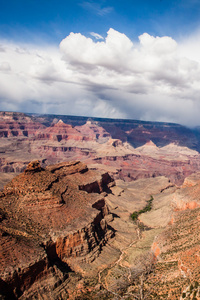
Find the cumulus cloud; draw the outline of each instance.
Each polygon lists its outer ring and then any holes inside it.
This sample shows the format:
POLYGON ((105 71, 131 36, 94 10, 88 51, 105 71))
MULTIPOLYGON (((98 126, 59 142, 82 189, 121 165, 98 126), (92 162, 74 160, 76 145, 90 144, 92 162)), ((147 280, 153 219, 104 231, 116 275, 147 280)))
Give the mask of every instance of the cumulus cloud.
MULTIPOLYGON (((0 96, 1 110, 13 110, 29 112, 53 113, 96 116, 103 117, 126 118, 175 122, 190 126, 199 125, 200 93, 200 52, 195 50, 200 41, 200 33, 178 42, 170 37, 154 37, 146 33, 142 34, 135 43, 124 34, 110 28, 104 40, 94 40, 79 33, 72 33, 61 41, 59 49, 51 47, 44 48, 28 45, 2 44, 4 50, 1 54, 0 69, 0 96)), ((95 33, 91 34, 95 37, 95 33)))

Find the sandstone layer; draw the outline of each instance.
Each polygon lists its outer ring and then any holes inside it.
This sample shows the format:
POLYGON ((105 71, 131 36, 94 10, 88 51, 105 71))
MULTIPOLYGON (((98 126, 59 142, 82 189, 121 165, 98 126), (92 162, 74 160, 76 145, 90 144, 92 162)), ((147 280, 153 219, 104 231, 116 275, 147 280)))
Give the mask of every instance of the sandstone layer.
POLYGON ((103 174, 89 170, 85 164, 78 162, 63 163, 43 168, 37 160, 30 163, 24 172, 16 177, 8 184, 3 189, 0 196, 0 230, 1 234, 0 245, 1 264, 0 275, 0 286, 1 296, 7 299, 37 299, 49 296, 52 299, 66 299, 68 291, 60 286, 68 284, 69 277, 74 271, 79 272, 79 262, 92 262, 100 253, 103 247, 115 233, 106 221, 109 211, 104 198, 106 192, 109 192, 109 185, 113 185, 113 180, 107 173, 103 174))
MULTIPOLYGON (((116 182, 116 186, 112 188, 112 194, 107 195, 107 201, 111 211, 115 216, 111 224, 117 230, 114 239, 109 242, 109 246, 119 250, 116 259, 111 259, 109 264, 101 269, 99 273, 100 281, 107 293, 104 299, 114 299, 118 298, 127 299, 188 299, 200 299, 200 264, 199 258, 200 254, 199 250, 200 240, 199 232, 200 212, 200 204, 199 195, 200 183, 198 175, 193 175, 185 181, 194 183, 190 186, 179 188, 166 181, 166 178, 155 178, 138 180, 133 183, 125 183, 121 181, 116 182), (132 223, 128 217, 128 212, 133 211, 143 211, 142 207, 145 207, 145 203, 151 196, 153 200, 151 209, 140 214, 137 220, 132 223)), ((96 292, 92 291, 89 294, 92 299, 101 299, 99 292, 97 297, 96 292)), ((96 264, 100 257, 96 260, 96 264)))
POLYGON ((181 188, 172 183, 165 177, 155 177, 128 182, 117 180, 115 184, 109 174, 87 169, 86 165, 77 161, 61 163, 44 168, 38 161, 31 162, 24 172, 16 177, 7 185, 1 193, 0 210, 0 230, 1 234, 0 245, 1 272, 0 287, 2 299, 39 299, 43 298, 58 299, 114 299, 122 297, 126 299, 137 299, 141 294, 148 299, 190 299, 198 296, 200 289, 199 264, 200 178, 197 173, 187 178, 181 188), (138 217, 135 221, 130 217, 134 211, 139 212, 138 217), (144 211, 151 198, 151 208, 144 211))
POLYGON ((34 135, 37 130, 39 129, 43 129, 46 127, 45 126, 38 122, 33 121, 30 117, 22 113, 2 112, 0 112, 0 137, 26 137, 34 135))
POLYGON ((6 299, 114 299, 135 299, 142 297, 148 299, 200 299, 199 243, 200 199, 200 157, 199 153, 200 145, 199 130, 192 130, 176 124, 124 120, 90 119, 82 117, 32 115, 0 112, 0 175, 2 186, 15 174, 22 172, 3 188, 0 197, 0 284, 1 298, 6 299), (108 172, 117 180, 115 184, 108 172), (132 220, 131 215, 138 217, 132 220))
POLYGON ((100 119, 93 120, 82 117, 57 116, 43 115, 39 116, 35 115, 27 115, 20 113, 11 113, 1 112, 0 117, 1 121, 0 148, 0 172, 5 173, 22 172, 26 167, 29 161, 38 159, 45 165, 63 162, 63 161, 78 160, 84 161, 90 168, 108 171, 113 175, 115 179, 122 179, 126 181, 136 180, 142 178, 165 176, 175 183, 181 185, 186 177, 195 172, 200 170, 200 157, 199 152, 200 138, 199 131, 192 130, 176 124, 124 120, 100 119))

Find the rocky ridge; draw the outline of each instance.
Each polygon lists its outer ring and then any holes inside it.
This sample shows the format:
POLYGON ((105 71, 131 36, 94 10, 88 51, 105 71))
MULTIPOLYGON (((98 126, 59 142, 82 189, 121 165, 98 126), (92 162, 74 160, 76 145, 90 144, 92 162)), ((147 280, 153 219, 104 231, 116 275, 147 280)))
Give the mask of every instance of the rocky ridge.
POLYGON ((191 297, 198 295, 200 287, 199 282, 199 212, 200 206, 199 193, 200 183, 199 174, 194 174, 187 178, 181 188, 176 186, 165 177, 155 177, 128 182, 117 180, 115 184, 108 173, 103 173, 88 169, 86 165, 77 161, 62 163, 43 168, 38 161, 31 162, 25 171, 7 184, 1 194, 0 218, 1 276, 0 283, 2 296, 6 299, 37 299, 43 297, 54 299, 114 299, 118 298, 131 299, 138 297, 141 288, 144 296, 148 295, 148 299, 178 299, 183 296, 191 297), (130 215, 135 211, 143 211, 151 197, 152 205, 150 211, 141 213, 136 221, 131 220, 130 215))
MULTIPOLYGON (((141 213, 134 223, 135 229, 132 234, 132 238, 127 243, 127 234, 122 245, 120 254, 116 260, 100 272, 101 281, 112 300, 116 297, 126 299, 168 299, 199 299, 200 295, 199 234, 200 209, 199 190, 200 186, 199 181, 199 177, 196 173, 185 181, 194 183, 189 186, 184 183, 183 187, 178 188, 172 184, 165 182, 164 178, 153 178, 137 180, 133 183, 116 182, 116 186, 112 188, 113 194, 109 194, 107 199, 111 212, 115 213, 120 219, 113 219, 112 226, 117 229, 113 244, 116 248, 117 241, 121 241, 120 236, 123 224, 122 222, 126 220, 126 228, 131 225, 126 217, 126 211, 142 210, 140 209, 146 205, 141 201, 150 199, 150 192, 152 200, 152 207, 149 211, 141 213), (132 201, 128 200, 130 194, 132 201), (117 199, 113 196, 117 194, 117 199), (141 202, 137 204, 139 198, 141 202)), ((128 230, 123 227, 128 234, 128 230)), ((128 228, 130 233, 131 227, 128 228)))
POLYGON ((41 129, 36 132, 36 138, 40 140, 41 139, 45 139, 59 142, 63 140, 70 140, 68 139, 77 140, 82 140, 83 138, 82 134, 75 128, 70 125, 66 124, 61 120, 60 119, 57 123, 51 126, 44 129, 45 130, 41 129))
POLYGON ((0 137, 26 137, 34 135, 38 129, 43 129, 46 127, 45 126, 38 122, 33 121, 30 117, 22 113, 4 112, 0 112, 0 137))
POLYGON ((45 165, 59 163, 63 161, 78 160, 84 161, 90 168, 108 171, 113 175, 115 179, 122 179, 128 181, 164 175, 177 184, 181 185, 187 176, 200 169, 199 141, 199 133, 196 131, 192 131, 182 126, 174 124, 146 122, 125 120, 112 120, 98 119, 98 121, 80 117, 70 117, 59 116, 60 120, 54 116, 29 116, 19 113, 11 113, 1 112, 1 116, 2 132, 7 132, 7 135, 1 135, 0 157, 0 172, 20 172, 24 170, 30 160, 38 159, 45 165), (14 135, 8 130, 9 124, 14 124, 14 135), (19 126, 24 126, 28 132, 28 135, 24 135, 19 126), (69 125, 63 122, 69 120, 69 125))
POLYGON ((35 299, 48 297, 52 299, 114 299, 118 298, 133 299, 142 295, 148 299, 194 299, 200 297, 199 240, 200 179, 199 174, 199 133, 175 124, 99 119, 94 121, 76 117, 70 119, 51 116, 28 116, 18 113, 7 113, 1 112, 1 130, 7 134, 1 133, 0 158, 0 170, 5 172, 4 183, 10 178, 11 172, 23 172, 4 187, 0 195, 0 255, 1 265, 0 289, 2 299, 35 299), (138 212, 136 221, 129 218, 134 212, 138 212), (21 126, 25 126, 29 134, 24 134, 21 126), (108 171, 116 178, 115 185, 108 171), (150 202, 149 210, 144 210, 150 202), (57 165, 50 165, 53 161, 57 165))
POLYGON ((45 169, 41 167, 38 160, 30 163, 24 172, 16 177, 8 184, 3 189, 0 196, 0 228, 1 236, 0 247, 1 251, 0 290, 6 299, 23 299, 58 294, 59 299, 65 299, 68 291, 62 291, 62 296, 55 288, 64 283, 68 276, 68 272, 79 271, 79 262, 92 262, 99 254, 102 248, 115 233, 106 221, 109 211, 104 199, 105 193, 109 191, 109 186, 113 184, 112 178, 107 174, 103 174, 88 170, 87 166, 79 162, 71 162, 58 164, 45 169))

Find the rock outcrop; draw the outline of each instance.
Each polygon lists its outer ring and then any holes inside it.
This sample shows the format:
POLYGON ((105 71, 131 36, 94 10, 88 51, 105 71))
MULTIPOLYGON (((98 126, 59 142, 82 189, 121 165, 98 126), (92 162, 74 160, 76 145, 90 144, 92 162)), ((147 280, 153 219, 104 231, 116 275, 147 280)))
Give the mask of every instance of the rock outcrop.
POLYGON ((51 126, 36 132, 36 135, 38 139, 44 139, 48 140, 57 141, 59 142, 63 140, 86 141, 99 140, 100 142, 104 142, 111 138, 110 134, 109 133, 105 131, 106 130, 97 124, 99 123, 92 121, 87 121, 85 125, 79 126, 74 127, 68 124, 65 124, 61 119, 56 123, 51 125, 51 126))
POLYGON ((165 228, 163 232, 156 237, 154 244, 152 248, 157 257, 158 262, 157 262, 153 276, 150 276, 148 284, 156 286, 153 289, 153 293, 158 299, 167 298, 174 300, 177 299, 199 299, 200 285, 199 283, 200 279, 200 265, 199 254, 200 256, 199 247, 200 241, 199 237, 200 215, 200 207, 187 206, 189 207, 181 207, 185 210, 177 211, 173 216, 173 222, 165 228))
POLYGON ((198 151, 200 148, 200 138, 199 131, 195 131, 176 124, 136 121, 132 120, 90 119, 79 117, 40 115, 42 116, 1 112, 0 117, 0 135, 1 139, 0 154, 0 172, 19 172, 23 171, 28 162, 32 160, 39 159, 47 165, 57 163, 64 161, 77 160, 83 161, 93 168, 100 168, 111 172, 116 179, 122 179, 128 181, 135 180, 141 178, 160 176, 167 176, 170 180, 179 185, 183 183, 184 179, 195 171, 200 171, 200 155, 198 151))
POLYGON ((200 288, 199 280, 200 280, 199 248, 200 240, 199 232, 200 220, 200 179, 199 174, 194 174, 186 178, 182 187, 174 190, 174 186, 166 189, 160 194, 154 196, 153 205, 152 210, 139 216, 139 221, 145 226, 150 229, 155 228, 160 231, 154 238, 151 248, 156 258, 157 262, 153 270, 146 283, 146 288, 151 290, 152 295, 157 299, 198 299, 200 288))
POLYGON ((55 124, 53 124, 53 125, 42 130, 37 131, 36 134, 37 139, 44 139, 48 140, 57 141, 59 142, 63 140, 72 140, 79 141, 83 140, 83 135, 76 129, 70 125, 66 124, 61 120, 60 120, 55 124))
POLYGON ((102 143, 107 141, 111 136, 99 123, 92 120, 88 120, 85 125, 80 126, 76 126, 76 129, 79 130, 84 137, 84 140, 97 140, 102 143))
POLYGON ((200 156, 197 154, 186 155, 182 159, 173 159, 170 151, 165 153, 165 155, 162 154, 162 151, 158 150, 158 154, 156 157, 154 152, 146 154, 141 153, 138 148, 136 153, 129 153, 125 155, 112 155, 102 156, 94 158, 94 162, 104 165, 109 166, 115 167, 118 171, 118 173, 115 177, 115 179, 122 179, 126 181, 130 181, 139 179, 144 178, 162 176, 166 176, 173 182, 179 185, 181 185, 186 177, 193 173, 195 170, 200 170, 200 156))
POLYGON ((85 164, 78 162, 61 163, 56 165, 50 166, 45 169, 41 167, 39 161, 32 161, 24 172, 13 179, 10 183, 5 186, 0 195, 0 232, 1 236, 0 243, 0 258, 1 262, 0 273, 0 294, 7 299, 26 299, 46 297, 50 294, 51 299, 67 299, 67 288, 59 290, 59 286, 65 285, 72 271, 80 271, 79 262, 91 262, 97 257, 109 239, 114 236, 114 232, 107 222, 105 217, 110 214, 104 198, 110 186, 114 184, 113 179, 108 175, 89 170, 85 164))
POLYGON ((200 184, 199 174, 192 175, 186 180, 181 188, 173 184, 165 177, 161 177, 142 179, 130 182, 119 180, 115 183, 108 173, 102 173, 91 170, 83 163, 75 161, 53 165, 43 168, 38 161, 32 161, 21 175, 15 177, 0 193, 0 294, 3 299, 38 299, 48 297, 52 299, 84 299, 88 296, 92 299, 114 299, 121 296, 132 298, 137 297, 141 281, 137 279, 146 278, 142 287, 143 295, 155 299, 184 299, 186 294, 189 299, 198 295, 200 288, 199 282, 200 278, 199 260, 200 184), (131 220, 130 215, 135 211, 140 211, 137 221, 131 220), (146 211, 145 207, 151 198, 151 208, 146 211), (147 275, 144 268, 150 265, 150 271, 147 275))
POLYGON ((28 137, 35 135, 36 131, 39 129, 43 129, 46 127, 45 126, 38 122, 36 122, 32 121, 31 117, 29 117, 26 115, 22 113, 8 112, 0 112, 0 137, 28 137))

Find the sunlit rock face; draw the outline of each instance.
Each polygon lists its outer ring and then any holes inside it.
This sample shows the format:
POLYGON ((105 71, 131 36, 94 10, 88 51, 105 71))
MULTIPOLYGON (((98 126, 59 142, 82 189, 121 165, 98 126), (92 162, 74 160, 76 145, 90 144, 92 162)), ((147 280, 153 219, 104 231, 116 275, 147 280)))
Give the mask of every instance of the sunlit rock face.
POLYGON ((94 119, 83 117, 57 116, 49 115, 27 115, 20 113, 11 113, 1 112, 0 117, 1 124, 0 135, 1 142, 0 147, 0 172, 7 173, 16 173, 24 171, 28 163, 32 160, 40 160, 44 166, 65 161, 76 160, 84 161, 91 169, 101 169, 105 171, 109 171, 116 179, 122 179, 126 181, 136 180, 140 178, 146 178, 160 176, 166 176, 174 183, 181 185, 186 177, 200 169, 200 156, 198 151, 200 143, 200 136, 198 130, 194 131, 183 126, 175 124, 137 121, 131 120, 94 119), (28 134, 22 133, 27 130, 28 134))
POLYGON ((10 299, 14 298, 31 299, 33 295, 37 298, 53 294, 60 299, 66 299, 67 291, 63 290, 56 291, 56 287, 65 284, 69 272, 75 271, 78 266, 79 262, 91 262, 97 257, 108 240, 114 236, 114 231, 108 225, 105 217, 110 214, 104 198, 105 192, 109 190, 109 186, 114 184, 113 179, 107 174, 88 170, 87 166, 80 162, 68 162, 50 166, 45 169, 40 165, 39 161, 34 161, 29 163, 24 172, 13 179, 10 183, 5 186, 0 195, 0 232, 1 236, 0 243, 1 254, 0 285, 1 294, 10 299), (77 260, 76 264, 69 262, 72 258, 77 260))
POLYGON ((30 162, 24 172, 16 177, 4 187, 0 195, 0 258, 1 262, 0 273, 0 295, 6 299, 38 299, 48 297, 52 299, 84 299, 86 295, 92 299, 114 298, 118 295, 124 296, 128 293, 132 298, 137 297, 141 282, 131 277, 138 273, 139 279, 145 278, 143 289, 144 295, 148 295, 152 298, 169 298, 174 300, 183 296, 185 292, 192 297, 199 292, 199 225, 200 195, 199 174, 195 174, 185 179, 184 183, 181 188, 171 182, 165 176, 139 179, 134 181, 113 180, 108 173, 88 169, 87 165, 78 161, 65 162, 45 167, 37 160, 30 162), (130 215, 135 211, 139 211, 138 219, 134 222, 130 215), (144 267, 150 265, 151 271, 147 276, 144 267), (151 209, 145 210, 149 199, 151 199, 151 209))
POLYGON ((22 113, 6 112, 0 112, 0 137, 29 137, 35 135, 36 131, 39 129, 43 129, 46 127, 45 126, 38 122, 34 122, 30 117, 22 113))

